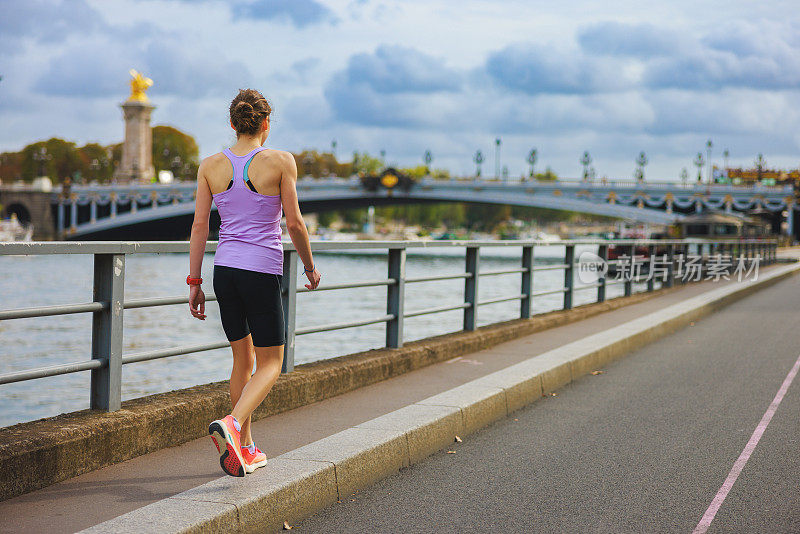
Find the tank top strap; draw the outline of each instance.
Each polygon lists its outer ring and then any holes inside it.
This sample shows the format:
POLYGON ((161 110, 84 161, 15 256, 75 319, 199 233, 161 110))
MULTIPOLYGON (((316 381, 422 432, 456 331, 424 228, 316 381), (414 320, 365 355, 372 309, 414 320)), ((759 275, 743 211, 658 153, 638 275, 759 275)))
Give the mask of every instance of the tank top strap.
POLYGON ((246 162, 244 166, 242 174, 242 178, 245 182, 249 180, 248 173, 249 167, 252 161, 258 153, 262 151, 268 149, 265 147, 259 147, 252 152, 243 157, 247 158, 246 162))

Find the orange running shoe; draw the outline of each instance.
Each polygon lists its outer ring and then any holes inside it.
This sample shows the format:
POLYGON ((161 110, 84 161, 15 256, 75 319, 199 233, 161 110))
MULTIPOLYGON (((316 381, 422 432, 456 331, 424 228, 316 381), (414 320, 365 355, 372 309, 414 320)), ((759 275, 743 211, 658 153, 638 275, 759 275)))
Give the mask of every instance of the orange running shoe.
POLYGON ((255 453, 251 453, 247 446, 241 446, 241 452, 244 459, 244 465, 246 473, 251 473, 260 467, 263 467, 267 462, 267 456, 255 446, 255 453))
POLYGON ((240 431, 236 430, 234 423, 234 419, 231 414, 222 419, 214 421, 209 425, 209 433, 220 455, 220 465, 225 473, 232 476, 245 477, 245 463, 242 455, 240 443, 240 431))

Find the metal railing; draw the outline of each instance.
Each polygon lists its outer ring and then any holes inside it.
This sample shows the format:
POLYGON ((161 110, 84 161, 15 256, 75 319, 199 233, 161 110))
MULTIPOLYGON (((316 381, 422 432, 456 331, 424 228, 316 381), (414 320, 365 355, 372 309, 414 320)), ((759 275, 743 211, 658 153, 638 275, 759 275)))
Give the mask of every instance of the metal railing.
MULTIPOLYGON (((300 328, 296 326, 296 295, 310 290, 297 286, 298 258, 292 243, 284 243, 284 264, 282 282, 282 293, 287 337, 282 372, 291 372, 294 367, 295 336, 382 323, 386 325, 385 347, 398 348, 403 346, 403 320, 408 318, 463 309, 463 330, 471 331, 477 328, 480 306, 509 301, 520 301, 519 318, 531 318, 534 298, 563 293, 563 309, 572 309, 575 290, 596 289, 597 303, 606 300, 608 285, 624 283, 624 296, 632 295, 634 283, 646 280, 648 292, 655 289, 655 277, 640 275, 613 281, 602 275, 595 283, 575 285, 575 246, 597 246, 598 254, 610 266, 619 266, 622 259, 609 260, 609 248, 618 247, 630 258, 646 246, 650 258, 662 251, 667 267, 662 283, 664 287, 672 287, 682 274, 683 261, 693 248, 701 258, 701 271, 717 253, 750 260, 758 256, 763 265, 776 262, 777 241, 773 240, 572 240, 555 242, 541 241, 403 241, 313 242, 312 251, 383 249, 388 251, 388 270, 386 278, 320 286, 314 291, 327 291, 382 286, 387 287, 386 314, 371 319, 332 323, 300 328), (410 248, 465 248, 465 269, 463 273, 406 278, 406 253, 410 248), (458 279, 464 279, 464 300, 460 303, 413 310, 405 310, 405 285, 458 279), (520 267, 491 270, 480 270, 480 249, 492 247, 522 247, 520 267), (520 293, 482 300, 477 299, 480 278, 520 274, 520 293), (540 291, 533 291, 534 272, 559 269, 564 270, 564 286, 540 291), (565 246, 564 263, 534 265, 534 251, 537 246, 565 246)), ((181 346, 123 355, 123 310, 188 303, 188 296, 162 297, 124 300, 125 259, 128 255, 146 253, 188 253, 188 242, 37 242, 32 243, 0 243, 0 255, 90 254, 94 257, 92 302, 4 310, 0 310, 0 321, 5 320, 84 313, 93 313, 91 353, 90 360, 9 373, 0 375, 0 385, 4 384, 85 371, 91 371, 90 408, 113 411, 121 408, 121 365, 223 348, 229 345, 228 341, 181 346)), ((208 242, 206 252, 216 251, 216 242, 208 242)), ((209 293, 205 300, 212 301, 217 298, 209 293)))

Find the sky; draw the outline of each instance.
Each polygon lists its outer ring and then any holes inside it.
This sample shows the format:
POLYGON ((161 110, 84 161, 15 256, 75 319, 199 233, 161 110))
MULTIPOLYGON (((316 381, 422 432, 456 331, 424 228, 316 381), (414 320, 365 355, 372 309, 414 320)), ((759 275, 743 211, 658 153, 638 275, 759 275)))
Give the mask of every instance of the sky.
POLYGON ((495 138, 501 138, 500 161, 512 177, 528 172, 527 154, 535 147, 538 153, 537 172, 548 166, 562 177, 579 177, 583 152, 588 150, 598 177, 632 179, 639 152, 647 152, 647 180, 677 180, 683 167, 696 177, 692 159, 712 139, 712 163, 723 165, 723 150, 729 150, 731 166, 750 166, 759 152, 773 168, 800 167, 800 12, 793 1, 544 1, 401 0, 0 0, 0 150, 17 150, 31 142, 55 136, 79 142, 119 143, 123 138, 121 103, 130 94, 128 70, 135 68, 155 81, 148 94, 155 107, 152 124, 170 124, 196 137, 202 158, 219 151, 236 140, 228 123, 228 106, 239 88, 255 87, 267 97, 274 110, 267 146, 297 152, 307 149, 329 150, 335 138, 339 160, 349 160, 355 150, 376 155, 385 149, 387 164, 406 166, 422 164, 425 151, 430 149, 434 166, 463 176, 474 172, 473 156, 480 149, 484 156, 483 175, 495 174, 495 138))

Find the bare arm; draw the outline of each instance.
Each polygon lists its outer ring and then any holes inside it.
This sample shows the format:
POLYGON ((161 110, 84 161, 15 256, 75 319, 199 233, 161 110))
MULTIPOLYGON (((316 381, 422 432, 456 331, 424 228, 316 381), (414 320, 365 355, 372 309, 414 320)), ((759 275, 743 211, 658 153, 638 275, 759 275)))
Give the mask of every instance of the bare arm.
POLYGON ((204 175, 205 165, 201 164, 198 170, 194 220, 192 225, 191 232, 189 252, 190 267, 189 274, 194 278, 200 278, 202 263, 209 231, 209 220, 211 208, 212 197, 210 189, 204 175))
POLYGON ((288 153, 283 153, 281 157, 282 165, 282 172, 280 188, 283 210, 286 217, 287 231, 303 264, 310 283, 310 289, 316 288, 319 282, 319 275, 316 271, 314 261, 312 256, 308 234, 299 206, 298 197, 296 189, 297 171, 294 157, 288 153), (311 268, 314 272, 308 272, 311 268))
MULTIPOLYGON (((202 264, 209 231, 209 221, 212 198, 211 192, 204 174, 205 165, 201 164, 198 171, 194 221, 192 225, 189 249, 189 275, 193 278, 201 278, 202 264)), ((190 286, 189 304, 192 315, 200 319, 205 319, 204 310, 205 297, 200 286, 190 286)))

